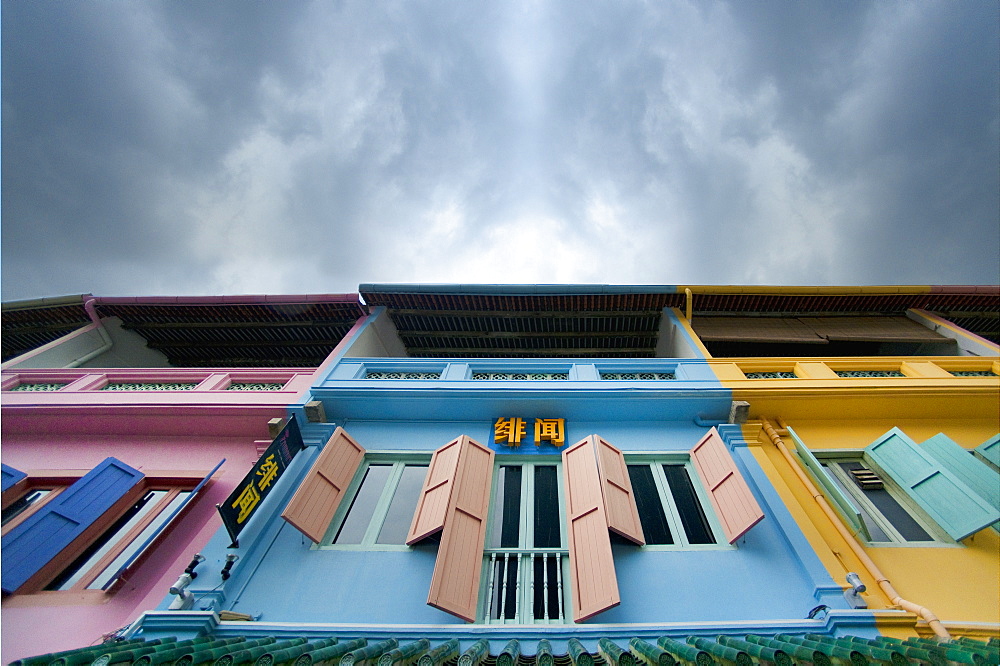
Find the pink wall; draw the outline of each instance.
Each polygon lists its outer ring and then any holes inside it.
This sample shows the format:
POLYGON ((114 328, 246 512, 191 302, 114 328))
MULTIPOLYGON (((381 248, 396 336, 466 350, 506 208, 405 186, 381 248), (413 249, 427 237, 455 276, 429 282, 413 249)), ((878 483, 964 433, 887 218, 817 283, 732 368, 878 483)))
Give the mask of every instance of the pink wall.
MULTIPOLYGON (((0 657, 4 663, 20 658, 49 652, 82 647, 98 642, 102 635, 129 624, 144 610, 156 608, 194 553, 200 550, 222 525, 214 505, 222 503, 257 459, 257 447, 252 436, 220 436, 198 435, 188 431, 173 436, 41 435, 25 430, 5 418, 2 457, 5 463, 28 473, 35 469, 89 469, 109 455, 143 471, 172 469, 208 472, 223 458, 228 459, 166 539, 152 553, 129 580, 102 605, 73 605, 73 593, 52 592, 35 595, 7 597, 2 604, 0 657)), ((141 418, 131 425, 142 431, 141 418)), ((275 409, 273 416, 283 416, 283 410, 275 409)))

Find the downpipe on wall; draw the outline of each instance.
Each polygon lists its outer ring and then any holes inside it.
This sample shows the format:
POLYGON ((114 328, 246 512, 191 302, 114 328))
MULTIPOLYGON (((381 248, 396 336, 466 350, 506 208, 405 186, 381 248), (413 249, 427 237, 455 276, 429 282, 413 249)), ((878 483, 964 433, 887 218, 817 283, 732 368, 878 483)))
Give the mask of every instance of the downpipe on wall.
MULTIPOLYGON (((893 605, 915 614, 926 622, 931 630, 941 639, 951 640, 951 635, 936 616, 929 609, 902 598, 857 540, 848 530, 828 502, 825 496, 819 491, 794 458, 770 422, 766 418, 761 418, 762 428, 807 490, 844 539, 848 546, 861 562, 870 576, 874 579, 893 605)), ((786 425, 779 420, 779 424, 783 429, 786 425)))
POLYGON ((94 298, 91 298, 84 303, 85 310, 90 317, 93 324, 103 340, 103 345, 96 349, 62 367, 66 368, 76 368, 96 357, 111 349, 114 344, 96 312, 94 298))

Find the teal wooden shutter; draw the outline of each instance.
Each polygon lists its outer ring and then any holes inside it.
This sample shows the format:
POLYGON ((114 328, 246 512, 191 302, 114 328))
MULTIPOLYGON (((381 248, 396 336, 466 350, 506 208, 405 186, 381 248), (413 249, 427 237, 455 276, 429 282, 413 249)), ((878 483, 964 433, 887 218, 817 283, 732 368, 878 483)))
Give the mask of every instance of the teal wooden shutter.
POLYGON ((2 478, 2 487, 0 487, 0 492, 5 492, 27 476, 26 473, 4 464, 0 463, 0 478, 2 478))
POLYGON ((953 538, 959 541, 990 525, 1000 519, 1000 511, 993 507, 931 455, 923 450, 897 428, 893 428, 865 449, 865 455, 890 477, 953 538))
POLYGON ((975 455, 992 465, 996 469, 1000 470, 1000 434, 997 434, 979 446, 974 450, 975 455))
POLYGON ((2 556, 2 589, 4 593, 13 593, 93 524, 144 477, 143 473, 110 456, 69 487, 54 500, 48 503, 2 538, 0 549, 2 556))
POLYGON ((866 541, 870 541, 871 537, 867 527, 860 513, 846 493, 839 487, 829 475, 827 471, 793 430, 790 426, 787 430, 794 442, 797 455, 815 481, 819 484, 827 498, 845 521, 854 534, 862 536, 866 541))
POLYGON ((929 454, 995 508, 1000 509, 1000 474, 944 434, 940 433, 920 444, 920 448, 929 454))

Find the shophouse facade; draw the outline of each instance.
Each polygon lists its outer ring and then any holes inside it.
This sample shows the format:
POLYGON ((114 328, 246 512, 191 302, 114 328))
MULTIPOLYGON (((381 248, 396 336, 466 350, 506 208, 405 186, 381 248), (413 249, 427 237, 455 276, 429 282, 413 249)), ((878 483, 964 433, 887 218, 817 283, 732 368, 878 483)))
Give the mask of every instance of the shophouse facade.
MULTIPOLYGON (((987 640, 1000 630, 996 483, 1000 403, 1000 355, 996 342, 997 288, 731 288, 717 287, 361 285, 362 315, 288 402, 280 426, 293 422, 303 441, 265 496, 254 501, 263 462, 244 461, 224 483, 210 484, 228 525, 206 515, 199 538, 182 539, 146 596, 119 619, 127 635, 154 650, 153 642, 175 638, 198 660, 351 661, 459 663, 568 657, 572 661, 740 663, 851 659, 890 660, 892 639, 973 640, 953 649, 993 658, 987 640), (197 552, 202 557, 186 590, 162 594, 197 552), (843 652, 848 641, 871 641, 843 652)), ((928 657, 931 647, 898 643, 895 652, 928 657)), ((254 453, 271 443, 257 436, 254 453)))

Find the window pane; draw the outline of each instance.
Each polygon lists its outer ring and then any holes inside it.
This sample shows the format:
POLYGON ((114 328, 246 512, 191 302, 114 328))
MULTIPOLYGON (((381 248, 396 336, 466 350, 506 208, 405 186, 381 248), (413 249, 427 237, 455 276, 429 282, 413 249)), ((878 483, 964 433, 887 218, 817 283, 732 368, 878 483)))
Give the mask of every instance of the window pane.
MULTIPOLYGON (((855 484, 902 536, 906 541, 933 541, 932 537, 919 525, 906 509, 895 500, 886 489, 863 489, 860 485, 855 484)), ((865 466, 859 462, 840 463, 841 468, 848 472, 849 478, 853 478, 850 474, 850 470, 867 470, 865 466)))
POLYGON ((378 544, 404 544, 406 539, 427 471, 428 465, 406 465, 395 491, 377 540, 378 544))
POLYGON ((654 481, 652 468, 648 465, 628 465, 627 467, 633 490, 643 532, 647 545, 653 545, 674 544, 665 513, 654 481))
MULTIPOLYGON (((872 542, 888 542, 892 540, 880 526, 872 515, 871 511, 861 502, 852 498, 868 530, 872 542)), ((850 497, 852 494, 837 474, 831 473, 827 476, 836 484, 850 497)))
POLYGON ((27 493, 2 511, 2 525, 5 525, 51 492, 49 489, 35 489, 27 493))
POLYGON ((170 516, 173 511, 190 495, 190 491, 182 491, 175 496, 166 507, 160 510, 158 514, 136 538, 132 540, 124 550, 108 565, 102 571, 86 588, 90 589, 102 589, 105 585, 125 562, 142 547, 145 542, 170 516))
POLYGON ((559 510, 557 473, 555 465, 535 465, 534 470, 534 548, 558 548, 561 544, 560 515, 559 510))
POLYGON ((494 510, 490 532, 490 548, 519 548, 520 505, 521 501, 521 466, 502 466, 498 469, 494 502, 494 510))
POLYGON ((333 542, 337 544, 360 544, 369 526, 376 505, 383 491, 392 468, 392 465, 370 465, 366 471, 365 476, 357 493, 354 498, 344 521, 333 542))
POLYGON ((44 589, 49 590, 65 590, 70 588, 86 575, 97 563, 103 557, 120 543, 127 533, 148 514, 167 493, 167 491, 149 491, 102 535, 88 547, 86 551, 44 589))
POLYGON ((695 491, 685 465, 668 465, 664 464, 663 468, 688 540, 692 544, 712 544, 716 541, 695 491))

